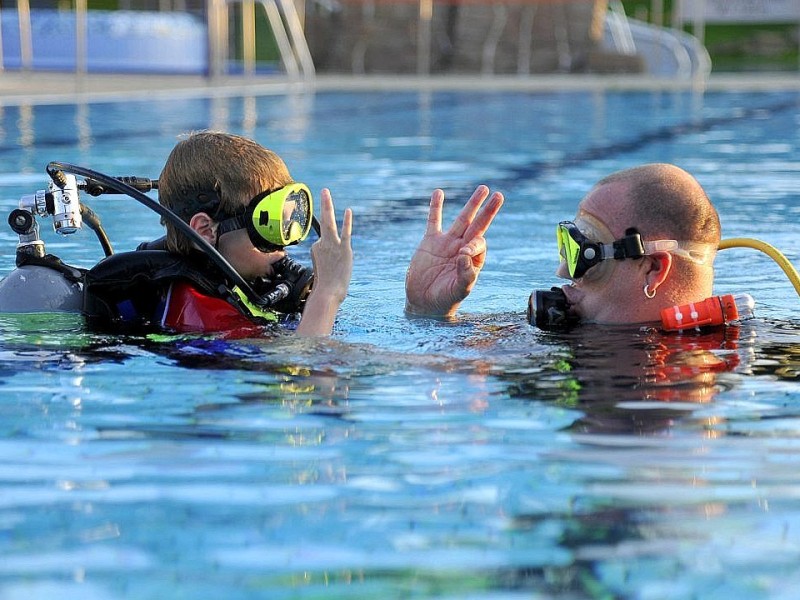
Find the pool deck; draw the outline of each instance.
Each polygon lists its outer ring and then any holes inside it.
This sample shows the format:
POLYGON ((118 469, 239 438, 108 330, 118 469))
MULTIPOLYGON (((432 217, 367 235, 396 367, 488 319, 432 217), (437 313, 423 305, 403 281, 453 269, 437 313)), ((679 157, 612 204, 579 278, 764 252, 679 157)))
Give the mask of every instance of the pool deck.
POLYGON ((125 100, 168 99, 178 97, 216 97, 294 93, 321 91, 391 91, 414 90, 426 91, 447 90, 520 91, 539 92, 559 90, 577 91, 628 90, 692 90, 697 92, 724 90, 800 90, 800 72, 745 74, 714 74, 706 81, 680 81, 636 75, 580 75, 568 74, 525 76, 434 76, 372 75, 368 76, 320 75, 310 80, 292 80, 280 75, 246 76, 227 76, 215 79, 191 75, 168 75, 76 74, 47 72, 0 72, 0 106, 86 102, 109 102, 125 100))

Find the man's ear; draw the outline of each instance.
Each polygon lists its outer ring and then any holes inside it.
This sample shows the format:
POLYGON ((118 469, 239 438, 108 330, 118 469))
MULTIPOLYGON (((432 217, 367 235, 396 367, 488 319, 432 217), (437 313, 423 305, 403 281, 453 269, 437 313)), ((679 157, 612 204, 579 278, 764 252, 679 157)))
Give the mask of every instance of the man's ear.
POLYGON ((667 280, 673 264, 673 256, 668 252, 659 251, 647 256, 647 270, 645 275, 647 286, 654 292, 667 280))
POLYGON ((192 216, 189 222, 190 227, 208 242, 212 246, 216 245, 217 234, 216 236, 217 224, 208 214, 201 212, 192 216))

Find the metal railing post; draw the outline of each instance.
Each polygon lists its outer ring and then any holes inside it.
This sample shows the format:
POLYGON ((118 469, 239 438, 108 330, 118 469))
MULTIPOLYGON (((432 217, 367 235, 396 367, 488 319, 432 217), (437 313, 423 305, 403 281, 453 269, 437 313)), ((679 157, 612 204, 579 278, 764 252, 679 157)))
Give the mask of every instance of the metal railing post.
POLYGON ((701 45, 705 45, 705 0, 696 0, 695 11, 693 23, 693 35, 697 38, 701 45))
POLYGON ((218 79, 223 75, 227 56, 227 3, 223 0, 206 0, 206 17, 208 41, 208 76, 212 79, 218 79))
POLYGON ((242 0, 242 45, 243 67, 245 75, 252 76, 255 72, 256 47, 255 14, 255 4, 254 0, 242 0))
POLYGON ((20 47, 21 70, 25 71, 30 70, 32 66, 32 40, 31 27, 30 6, 28 0, 18 0, 17 6, 20 47))
POLYGON ((2 20, 0 17, 0 73, 4 71, 4 59, 2 45, 2 20))
POLYGON ((75 17, 76 47, 75 48, 76 54, 75 61, 77 74, 82 75, 86 74, 88 70, 88 51, 87 28, 87 0, 76 0, 75 17))
POLYGON ((417 71, 418 75, 426 75, 430 74, 431 64, 431 33, 433 10, 433 0, 419 0, 419 13, 418 26, 417 49, 417 71))

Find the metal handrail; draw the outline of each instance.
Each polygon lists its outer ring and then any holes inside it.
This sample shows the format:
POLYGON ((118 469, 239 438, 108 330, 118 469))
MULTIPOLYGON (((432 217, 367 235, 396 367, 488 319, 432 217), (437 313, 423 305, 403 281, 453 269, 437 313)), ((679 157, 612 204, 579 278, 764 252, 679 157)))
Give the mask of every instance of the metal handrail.
POLYGON ((302 23, 295 4, 293 0, 279 0, 288 29, 289 37, 292 42, 295 54, 301 67, 301 71, 306 78, 311 78, 315 76, 316 72, 313 58, 307 43, 302 23))
POLYGON ((611 0, 609 3, 609 11, 607 15, 607 22, 616 50, 622 54, 631 55, 636 54, 636 47, 626 14, 622 3, 618 0, 611 0))
MULTIPOLYGON (((274 0, 259 0, 265 12, 273 33, 280 55, 288 76, 293 79, 299 77, 301 70, 297 60, 296 54, 284 25, 282 17, 274 0)), ((248 65, 245 59, 245 72, 254 73, 254 53, 255 47, 250 54, 252 63, 248 65)), ((254 36, 251 43, 255 44, 255 38, 254 36)))
POLYGON ((288 76, 293 79, 301 77, 308 79, 313 78, 316 73, 313 59, 306 40, 297 10, 292 0, 207 0, 207 14, 210 62, 209 74, 212 78, 222 75, 227 57, 227 46, 228 34, 227 27, 228 9, 235 4, 242 4, 243 57, 243 70, 246 75, 252 75, 255 71, 256 40, 255 27, 256 2, 262 7, 275 39, 281 59, 288 76))

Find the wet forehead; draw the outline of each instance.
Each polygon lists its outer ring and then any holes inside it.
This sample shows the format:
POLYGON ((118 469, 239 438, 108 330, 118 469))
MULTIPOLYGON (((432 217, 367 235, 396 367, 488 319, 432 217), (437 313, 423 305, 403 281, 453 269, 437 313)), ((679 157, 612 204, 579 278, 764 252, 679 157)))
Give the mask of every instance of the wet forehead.
POLYGON ((623 182, 611 182, 593 188, 580 202, 578 208, 578 215, 585 214, 602 223, 610 231, 615 239, 621 238, 627 228, 631 226, 629 212, 626 207, 628 185, 623 182))

